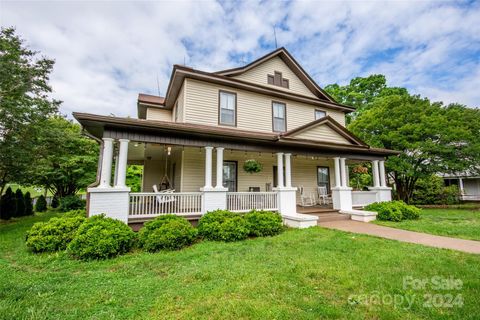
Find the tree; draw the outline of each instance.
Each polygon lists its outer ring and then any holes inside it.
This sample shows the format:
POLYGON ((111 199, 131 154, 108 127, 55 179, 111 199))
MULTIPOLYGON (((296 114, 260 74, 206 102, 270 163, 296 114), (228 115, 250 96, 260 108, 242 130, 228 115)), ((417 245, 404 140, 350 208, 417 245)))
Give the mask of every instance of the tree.
POLYGON ((46 211, 47 207, 47 203, 45 197, 42 195, 40 195, 37 200, 35 206, 35 211, 38 212, 42 212, 46 211))
POLYGON ((25 214, 26 216, 33 215, 33 206, 30 192, 26 192, 24 196, 25 206, 25 214))
POLYGON ((10 219, 14 214, 15 210, 15 196, 11 188, 9 186, 4 193, 1 198, 0 209, 1 216, 0 218, 6 220, 10 219))
POLYGON ((14 217, 21 217, 25 215, 25 202, 23 194, 21 190, 21 189, 18 188, 15 193, 15 208, 14 217))
POLYGON ((132 192, 140 192, 141 190, 142 185, 143 166, 139 165, 130 165, 127 167, 126 180, 126 185, 130 187, 132 192))
POLYGON ((80 126, 60 116, 56 116, 48 119, 45 126, 39 136, 39 147, 37 151, 37 156, 34 165, 30 170, 30 177, 29 184, 44 186, 50 190, 55 197, 60 198, 75 194, 78 190, 86 187, 90 184, 95 181, 97 168, 99 150, 98 144, 93 140, 83 136, 80 126))
POLYGON ((55 62, 44 57, 38 58, 37 53, 28 49, 22 40, 15 33, 14 28, 2 28, 0 32, 0 194, 2 194, 5 187, 10 181, 18 181, 25 177, 25 173, 35 160, 37 143, 36 138, 44 120, 49 116, 57 112, 60 102, 48 97, 52 90, 48 83, 50 73, 55 62))
POLYGON ((480 141, 478 137, 480 122, 480 110, 471 109, 458 105, 452 105, 445 107, 440 103, 431 103, 428 99, 406 94, 378 97, 373 100, 369 108, 359 115, 349 126, 350 130, 372 146, 376 147, 402 151, 399 156, 389 158, 386 163, 387 171, 394 180, 398 198, 408 202, 412 197, 416 182, 421 178, 426 178, 436 173, 460 172, 469 169, 477 168, 480 158, 480 141))
POLYGON ((392 95, 407 94, 408 92, 405 88, 393 87, 388 87, 387 85, 385 76, 380 74, 375 74, 364 78, 362 77, 357 77, 351 80, 348 85, 342 86, 335 84, 327 85, 324 89, 338 102, 350 106, 355 107, 356 111, 347 116, 347 123, 349 123, 364 111, 368 109, 369 107, 377 97, 382 97, 392 95))

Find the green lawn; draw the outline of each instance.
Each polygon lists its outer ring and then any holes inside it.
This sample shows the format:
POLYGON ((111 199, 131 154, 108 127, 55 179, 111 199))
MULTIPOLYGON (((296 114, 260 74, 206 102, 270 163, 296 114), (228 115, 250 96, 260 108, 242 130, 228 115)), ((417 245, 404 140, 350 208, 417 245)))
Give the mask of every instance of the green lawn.
POLYGON ((87 263, 68 259, 63 253, 34 255, 27 251, 23 239, 26 230, 36 221, 46 220, 54 214, 49 213, 39 217, 31 217, 0 224, 0 319, 248 319, 317 319, 321 318, 360 319, 477 319, 480 312, 480 256, 324 229, 317 227, 304 230, 291 230, 272 238, 261 238, 234 243, 202 242, 178 252, 152 254, 137 252, 111 260, 87 263), (434 276, 459 279, 464 282, 461 290, 402 289, 402 279, 409 276, 419 279, 429 279, 434 276), (455 296, 460 294, 464 302, 463 307, 429 307, 427 294, 440 294, 448 300, 448 294, 455 296), (387 298, 393 295, 397 297, 415 299, 410 308, 406 303, 393 306, 387 298), (366 302, 358 296, 362 294, 383 299, 366 302), (349 303, 349 295, 354 295, 353 303, 349 303))
POLYGON ((428 233, 432 234, 480 241, 480 209, 422 209, 420 220, 408 220, 400 222, 377 221, 374 223, 378 224, 403 229, 428 233))

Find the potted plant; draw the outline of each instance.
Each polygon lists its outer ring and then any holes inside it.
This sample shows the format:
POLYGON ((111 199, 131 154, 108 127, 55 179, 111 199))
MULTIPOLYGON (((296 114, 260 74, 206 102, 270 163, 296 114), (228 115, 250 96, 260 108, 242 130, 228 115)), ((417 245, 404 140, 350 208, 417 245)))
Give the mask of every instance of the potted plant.
POLYGON ((246 160, 243 167, 246 172, 249 173, 256 173, 261 172, 263 168, 262 164, 257 161, 253 159, 248 159, 250 160, 246 160))

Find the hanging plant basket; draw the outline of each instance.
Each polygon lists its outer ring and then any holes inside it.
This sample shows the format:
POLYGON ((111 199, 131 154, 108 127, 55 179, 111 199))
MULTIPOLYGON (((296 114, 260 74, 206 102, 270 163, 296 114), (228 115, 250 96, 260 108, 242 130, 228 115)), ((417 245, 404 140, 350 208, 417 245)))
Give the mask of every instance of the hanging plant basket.
POLYGON ((262 164, 255 160, 251 159, 250 160, 246 160, 243 167, 246 172, 249 173, 256 173, 261 172, 263 168, 262 164))

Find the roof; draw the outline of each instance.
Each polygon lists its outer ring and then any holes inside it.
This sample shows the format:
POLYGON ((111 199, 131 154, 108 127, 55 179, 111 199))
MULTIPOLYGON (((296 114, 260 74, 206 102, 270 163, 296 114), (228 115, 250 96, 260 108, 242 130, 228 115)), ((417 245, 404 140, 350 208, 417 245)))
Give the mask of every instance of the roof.
MULTIPOLYGON (((226 139, 231 141, 240 142, 246 142, 258 144, 266 144, 274 146, 308 148, 318 150, 329 150, 346 151, 355 153, 379 156, 384 156, 398 154, 398 152, 392 150, 372 148, 366 145, 349 145, 318 141, 289 139, 288 132, 283 134, 251 131, 222 127, 197 124, 172 122, 129 118, 107 116, 84 113, 73 113, 73 115, 80 123, 87 132, 96 137, 101 138, 105 129, 110 129, 132 132, 152 132, 156 134, 206 139, 209 141, 226 139)), ((325 119, 330 122, 334 119, 325 119)))
POLYGON ((165 99, 164 97, 151 95, 149 94, 139 93, 137 103, 137 114, 138 118, 143 119, 147 118, 146 117, 146 111, 147 107, 150 108, 154 108, 165 109, 165 99))
POLYGON ((334 97, 332 97, 317 84, 288 51, 285 47, 281 47, 259 58, 244 66, 215 72, 215 74, 227 76, 232 76, 239 75, 251 69, 260 64, 277 56, 283 60, 287 65, 302 81, 307 87, 321 99, 335 103, 334 97))

